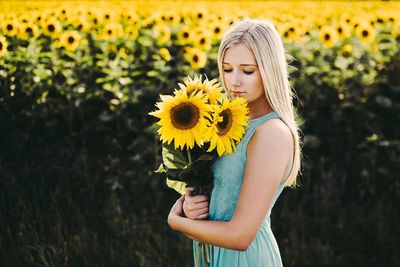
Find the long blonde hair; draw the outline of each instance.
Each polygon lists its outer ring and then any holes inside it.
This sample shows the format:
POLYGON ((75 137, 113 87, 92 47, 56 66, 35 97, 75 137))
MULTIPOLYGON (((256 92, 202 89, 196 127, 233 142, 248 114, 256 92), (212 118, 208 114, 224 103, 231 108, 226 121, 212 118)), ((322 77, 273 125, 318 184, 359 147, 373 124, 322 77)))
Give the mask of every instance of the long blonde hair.
POLYGON ((302 153, 301 155, 300 131, 296 121, 292 99, 296 96, 289 83, 288 66, 286 59, 286 54, 280 36, 272 23, 267 21, 251 19, 247 19, 238 22, 231 26, 225 34, 221 42, 218 53, 218 61, 219 73, 223 84, 226 90, 228 90, 224 79, 222 63, 226 50, 235 45, 242 44, 249 48, 253 53, 260 71, 265 93, 267 100, 271 107, 280 117, 283 121, 290 129, 292 133, 294 142, 294 149, 293 164, 291 172, 285 183, 286 186, 295 186, 298 174, 301 173, 301 163, 302 153))

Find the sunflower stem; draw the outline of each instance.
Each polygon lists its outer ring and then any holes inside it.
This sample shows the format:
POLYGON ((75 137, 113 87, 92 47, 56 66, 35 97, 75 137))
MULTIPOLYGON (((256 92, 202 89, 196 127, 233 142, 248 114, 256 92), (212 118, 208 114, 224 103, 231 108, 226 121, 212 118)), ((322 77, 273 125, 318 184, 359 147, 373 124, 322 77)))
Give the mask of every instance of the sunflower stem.
POLYGON ((187 150, 186 148, 189 163, 189 168, 192 164, 192 160, 190 150, 188 147, 187 150))

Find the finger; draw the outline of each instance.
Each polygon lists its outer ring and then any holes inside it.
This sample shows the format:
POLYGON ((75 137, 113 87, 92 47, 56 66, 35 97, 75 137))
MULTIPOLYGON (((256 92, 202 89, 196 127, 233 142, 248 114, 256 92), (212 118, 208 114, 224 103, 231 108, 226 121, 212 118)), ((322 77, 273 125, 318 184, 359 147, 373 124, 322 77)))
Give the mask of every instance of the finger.
POLYGON ((198 195, 193 197, 192 196, 193 201, 197 203, 199 202, 208 201, 209 199, 209 197, 205 195, 198 195))
POLYGON ((209 197, 204 195, 191 196, 187 195, 185 196, 185 200, 189 202, 189 203, 193 203, 194 205, 194 203, 207 202, 209 201, 209 197))
POLYGON ((204 213, 206 214, 202 214, 196 217, 195 219, 199 220, 208 218, 208 213, 204 213))
POLYGON ((196 212, 202 209, 207 208, 209 207, 208 202, 194 203, 189 203, 185 201, 183 204, 185 210, 189 211, 190 212, 196 212))
POLYGON ((185 191, 185 194, 189 196, 190 196, 191 193, 194 189, 191 187, 187 187, 185 191))
POLYGON ((201 202, 199 203, 195 203, 197 204, 193 205, 193 209, 196 210, 202 209, 207 207, 208 209, 209 203, 207 202, 201 202))
POLYGON ((209 212, 208 208, 204 208, 204 209, 193 211, 195 212, 191 212, 191 217, 198 217, 199 215, 208 214, 208 210, 209 212))

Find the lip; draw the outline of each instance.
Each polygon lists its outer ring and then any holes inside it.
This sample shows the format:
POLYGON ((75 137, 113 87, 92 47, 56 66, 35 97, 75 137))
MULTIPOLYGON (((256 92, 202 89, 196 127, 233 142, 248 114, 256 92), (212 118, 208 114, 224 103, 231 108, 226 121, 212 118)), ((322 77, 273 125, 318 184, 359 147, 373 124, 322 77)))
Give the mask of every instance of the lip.
POLYGON ((233 94, 243 94, 246 92, 238 91, 232 91, 233 94))

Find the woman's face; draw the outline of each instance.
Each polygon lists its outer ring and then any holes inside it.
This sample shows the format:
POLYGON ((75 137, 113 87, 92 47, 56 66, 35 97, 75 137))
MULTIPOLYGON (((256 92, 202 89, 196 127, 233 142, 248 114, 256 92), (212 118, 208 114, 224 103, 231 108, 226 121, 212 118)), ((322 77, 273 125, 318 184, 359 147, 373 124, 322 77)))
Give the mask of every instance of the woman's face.
POLYGON ((226 49, 222 64, 225 83, 232 97, 244 97, 250 105, 257 102, 265 102, 266 99, 261 75, 252 51, 242 44, 239 44, 226 49))

